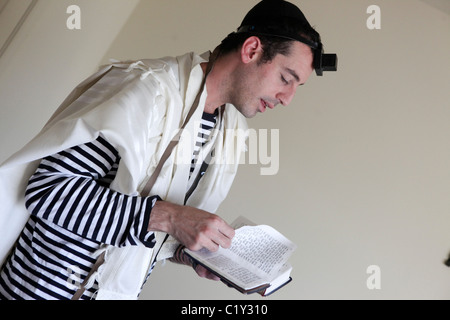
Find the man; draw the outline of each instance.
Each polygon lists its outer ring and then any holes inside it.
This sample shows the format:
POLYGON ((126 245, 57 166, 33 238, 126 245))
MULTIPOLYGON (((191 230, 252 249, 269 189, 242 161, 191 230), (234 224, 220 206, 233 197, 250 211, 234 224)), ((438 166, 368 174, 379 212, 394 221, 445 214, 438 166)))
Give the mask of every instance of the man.
POLYGON ((195 266, 183 253, 182 248, 216 250, 220 247, 229 248, 235 231, 222 219, 213 213, 226 196, 234 178, 245 141, 246 124, 245 120, 276 106, 290 104, 298 86, 305 84, 315 67, 317 74, 334 68, 326 66, 319 34, 311 26, 297 7, 285 1, 265 0, 256 5, 246 16, 237 32, 230 34, 210 56, 190 54, 174 58, 117 63, 106 67, 79 85, 64 102, 38 136, 0 167, 2 212, 0 218, 0 231, 4 238, 1 248, 0 299, 136 299, 157 260, 169 258, 173 261, 191 265, 200 276, 218 280, 201 266, 195 266))

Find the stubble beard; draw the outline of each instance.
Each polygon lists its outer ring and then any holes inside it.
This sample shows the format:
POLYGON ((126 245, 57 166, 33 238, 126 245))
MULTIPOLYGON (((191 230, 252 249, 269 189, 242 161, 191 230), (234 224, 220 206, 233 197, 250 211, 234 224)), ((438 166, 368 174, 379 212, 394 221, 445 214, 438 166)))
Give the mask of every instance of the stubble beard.
POLYGON ((255 85, 244 71, 240 70, 236 70, 232 76, 228 87, 228 99, 229 103, 233 104, 238 111, 247 118, 253 118, 256 114, 258 109, 257 106, 257 100, 255 96, 251 90, 255 85))

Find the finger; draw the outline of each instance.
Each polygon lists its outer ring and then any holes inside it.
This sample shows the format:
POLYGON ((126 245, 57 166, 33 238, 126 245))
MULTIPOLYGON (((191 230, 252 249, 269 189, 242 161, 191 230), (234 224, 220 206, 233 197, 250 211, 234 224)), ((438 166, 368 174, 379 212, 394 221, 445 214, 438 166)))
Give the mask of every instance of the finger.
POLYGON ((206 239, 206 242, 202 245, 209 250, 214 252, 217 251, 219 246, 225 248, 229 248, 231 245, 231 241, 235 234, 235 230, 219 217, 214 215, 213 217, 214 219, 208 226, 203 235, 206 239), (213 244, 209 243, 213 241, 213 244))
POLYGON ((227 248, 231 247, 232 239, 233 238, 228 237, 219 231, 218 231, 213 238, 212 241, 214 241, 217 245, 227 249, 227 248))
POLYGON ((224 221, 222 225, 219 228, 219 230, 223 235, 231 240, 235 235, 235 230, 224 221))
POLYGON ((204 246, 204 248, 208 249, 211 252, 217 252, 219 249, 220 245, 216 242, 212 240, 208 241, 204 246))
POLYGON ((216 281, 219 281, 220 279, 219 277, 212 273, 202 266, 201 265, 197 265, 194 270, 196 271, 196 272, 200 277, 216 281))

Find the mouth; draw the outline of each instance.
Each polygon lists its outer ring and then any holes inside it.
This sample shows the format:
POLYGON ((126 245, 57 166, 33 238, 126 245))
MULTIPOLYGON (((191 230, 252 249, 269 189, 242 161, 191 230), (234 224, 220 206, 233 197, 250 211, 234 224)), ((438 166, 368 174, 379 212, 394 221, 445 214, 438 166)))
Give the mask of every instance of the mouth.
POLYGON ((273 109, 274 107, 274 105, 270 104, 270 103, 263 99, 260 99, 261 106, 260 111, 262 113, 268 108, 273 109))

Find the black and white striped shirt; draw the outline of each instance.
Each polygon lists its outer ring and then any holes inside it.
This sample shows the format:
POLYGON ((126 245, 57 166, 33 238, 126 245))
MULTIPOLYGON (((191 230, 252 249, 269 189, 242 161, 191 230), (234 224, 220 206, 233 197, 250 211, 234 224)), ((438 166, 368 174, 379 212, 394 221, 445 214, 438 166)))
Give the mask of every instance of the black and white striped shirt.
MULTIPOLYGON (((114 180, 120 161, 120 156, 115 148, 100 136, 96 141, 74 147, 43 159, 34 175, 30 178, 25 197, 27 207, 31 215, 11 255, 3 266, 0 275, 0 299, 70 299, 91 269, 99 254, 98 250, 103 243, 117 246, 123 246, 143 244, 148 247, 153 247, 154 234, 147 231, 151 210, 159 196, 145 197, 131 196, 119 193, 109 188, 110 183, 114 180)), ((81 299, 93 299, 98 288, 96 282, 90 289, 86 290, 81 299)), ((204 134, 199 138, 200 146, 207 140, 204 134)), ((213 125, 208 121, 208 132, 214 127, 215 119, 213 125)), ((195 152, 192 161, 195 163, 195 152)), ((210 119, 206 113, 204 117, 210 119)))
POLYGON ((200 127, 196 141, 194 149, 193 156, 191 164, 189 179, 190 179, 195 168, 197 161, 201 148, 209 139, 211 132, 215 125, 217 120, 217 110, 215 114, 202 113, 204 114, 201 120, 200 127))

